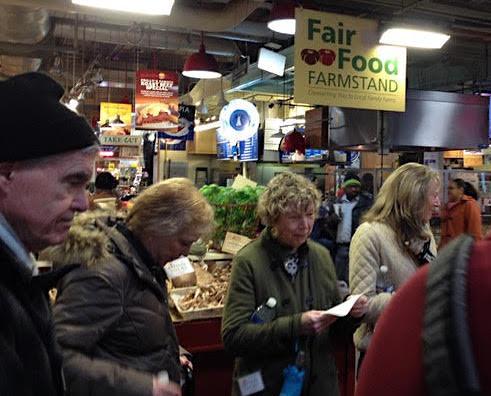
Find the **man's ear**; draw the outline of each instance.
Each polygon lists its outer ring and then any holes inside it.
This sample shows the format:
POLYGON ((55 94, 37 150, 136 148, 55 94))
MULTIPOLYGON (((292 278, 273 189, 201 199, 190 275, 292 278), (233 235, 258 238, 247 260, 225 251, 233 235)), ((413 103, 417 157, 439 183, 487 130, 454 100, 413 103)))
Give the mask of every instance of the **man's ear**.
POLYGON ((14 167, 14 163, 10 162, 0 162, 0 193, 1 195, 5 195, 7 193, 9 185, 11 181, 11 175, 14 167))

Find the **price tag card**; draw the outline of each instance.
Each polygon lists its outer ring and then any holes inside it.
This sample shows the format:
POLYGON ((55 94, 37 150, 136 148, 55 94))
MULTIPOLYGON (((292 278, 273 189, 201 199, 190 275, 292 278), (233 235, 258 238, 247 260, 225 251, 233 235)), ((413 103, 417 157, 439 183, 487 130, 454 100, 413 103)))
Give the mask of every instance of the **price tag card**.
POLYGON ((194 272, 194 268, 190 261, 187 257, 181 257, 168 263, 164 267, 164 269, 168 278, 173 279, 182 275, 194 272))
POLYGON ((227 232, 225 238, 224 242, 221 249, 223 252, 230 253, 235 255, 238 251, 248 244, 251 240, 250 238, 237 234, 231 232, 227 232))
POLYGON ((260 370, 250 374, 242 377, 238 378, 238 383, 240 390, 242 396, 246 396, 254 394, 260 392, 264 390, 264 384, 260 370))
POLYGON ((234 180, 234 181, 231 187, 235 189, 239 189, 247 186, 254 187, 258 186, 257 185, 257 183, 239 174, 234 180))

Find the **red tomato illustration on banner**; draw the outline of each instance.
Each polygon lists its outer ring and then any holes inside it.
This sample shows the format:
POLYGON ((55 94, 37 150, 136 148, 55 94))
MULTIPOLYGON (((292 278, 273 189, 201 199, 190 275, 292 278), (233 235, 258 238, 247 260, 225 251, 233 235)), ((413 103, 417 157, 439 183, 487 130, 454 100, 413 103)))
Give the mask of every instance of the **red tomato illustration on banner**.
POLYGON ((316 64, 319 60, 320 55, 318 54, 320 53, 313 49, 303 49, 301 52, 301 57, 304 62, 309 65, 313 65, 316 64))
POLYGON ((329 66, 333 64, 336 58, 336 54, 333 50, 327 49, 320 49, 319 51, 320 59, 321 63, 327 66, 329 66))

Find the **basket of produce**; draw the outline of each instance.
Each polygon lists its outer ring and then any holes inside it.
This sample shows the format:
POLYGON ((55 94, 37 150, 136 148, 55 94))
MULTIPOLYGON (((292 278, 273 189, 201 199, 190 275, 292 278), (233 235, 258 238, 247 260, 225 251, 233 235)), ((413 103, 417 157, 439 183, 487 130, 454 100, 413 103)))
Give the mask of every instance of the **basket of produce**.
POLYGON ((238 189, 223 187, 212 184, 204 186, 200 190, 210 204, 214 207, 215 213, 215 229, 212 238, 215 247, 221 247, 225 236, 226 232, 231 232, 252 238, 255 238, 259 222, 256 212, 256 208, 259 197, 265 188, 261 186, 253 187, 246 187, 238 189))
POLYGON ((194 287, 172 289, 170 292, 170 298, 177 311, 184 320, 191 320, 218 317, 222 316, 225 298, 230 278, 231 269, 230 265, 217 265, 211 274, 208 273, 209 277, 202 277, 202 275, 198 275, 198 286, 194 287))

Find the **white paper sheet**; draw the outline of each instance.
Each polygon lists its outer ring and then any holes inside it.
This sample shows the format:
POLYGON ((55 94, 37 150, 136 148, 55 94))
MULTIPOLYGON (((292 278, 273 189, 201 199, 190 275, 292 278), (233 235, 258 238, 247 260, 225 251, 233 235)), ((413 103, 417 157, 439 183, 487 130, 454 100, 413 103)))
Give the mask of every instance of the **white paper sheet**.
POLYGON ((342 317, 346 316, 351 310, 353 306, 361 295, 363 294, 358 294, 360 295, 353 295, 349 296, 347 300, 344 302, 329 309, 329 310, 325 311, 325 313, 333 316, 342 317))

